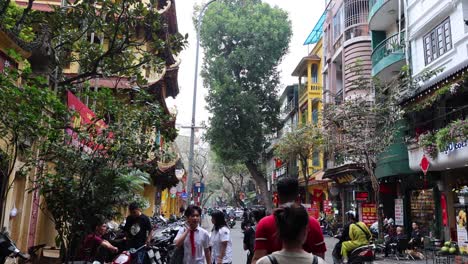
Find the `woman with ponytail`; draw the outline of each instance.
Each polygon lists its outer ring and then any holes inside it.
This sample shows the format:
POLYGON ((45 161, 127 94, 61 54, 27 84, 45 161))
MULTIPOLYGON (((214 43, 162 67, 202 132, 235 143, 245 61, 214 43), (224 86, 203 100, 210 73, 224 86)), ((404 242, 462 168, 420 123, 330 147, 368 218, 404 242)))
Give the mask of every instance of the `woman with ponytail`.
POLYGON ((265 256, 258 260, 257 264, 282 264, 286 263, 305 264, 327 264, 323 259, 305 251, 303 245, 307 237, 309 218, 306 210, 303 206, 293 203, 288 206, 284 206, 279 208, 274 211, 274 215, 279 237, 282 243, 282 250, 273 253, 269 255, 265 256))

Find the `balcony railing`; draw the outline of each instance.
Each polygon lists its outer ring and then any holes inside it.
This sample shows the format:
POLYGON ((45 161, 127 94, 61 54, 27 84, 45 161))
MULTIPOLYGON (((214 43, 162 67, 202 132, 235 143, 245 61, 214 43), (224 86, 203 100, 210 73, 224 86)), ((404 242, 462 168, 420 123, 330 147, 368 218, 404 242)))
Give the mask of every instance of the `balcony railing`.
POLYGON ((398 34, 393 35, 386 39, 376 46, 377 47, 373 50, 372 57, 372 64, 375 65, 384 58, 392 54, 397 53, 404 53, 405 51, 405 32, 403 31, 398 34), (400 34, 400 39, 399 37, 400 34))
MULTIPOLYGON (((322 86, 320 84, 312 83, 309 91, 312 92, 317 93, 321 93, 322 89, 322 86)), ((298 98, 302 98, 307 91, 307 84, 304 84, 301 88, 300 86, 299 93, 300 97, 298 98)))
POLYGON ((282 110, 281 113, 281 119, 283 119, 287 118, 290 113, 294 110, 295 106, 295 98, 293 97, 285 106, 282 110))

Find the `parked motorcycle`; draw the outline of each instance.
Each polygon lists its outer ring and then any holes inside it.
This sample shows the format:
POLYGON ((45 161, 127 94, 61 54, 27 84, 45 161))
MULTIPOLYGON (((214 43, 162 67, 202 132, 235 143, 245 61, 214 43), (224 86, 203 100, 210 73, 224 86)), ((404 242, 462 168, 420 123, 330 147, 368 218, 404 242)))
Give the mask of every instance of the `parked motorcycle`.
POLYGON ((11 258, 15 259, 13 263, 16 263, 16 260, 18 257, 22 259, 26 260, 30 258, 28 254, 23 253, 18 249, 13 241, 12 241, 7 232, 0 232, 0 264, 4 264, 5 263, 7 258, 11 258))
POLYGON ((234 217, 230 217, 227 224, 228 224, 229 228, 231 228, 231 229, 235 226, 236 222, 234 217))

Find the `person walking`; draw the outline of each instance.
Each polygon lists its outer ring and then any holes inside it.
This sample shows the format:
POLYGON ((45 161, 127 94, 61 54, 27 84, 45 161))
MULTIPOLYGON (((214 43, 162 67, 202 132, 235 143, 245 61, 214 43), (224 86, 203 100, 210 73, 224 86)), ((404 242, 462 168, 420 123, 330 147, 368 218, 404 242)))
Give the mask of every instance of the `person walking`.
POLYGON ((213 224, 213 228, 210 239, 210 244, 212 248, 211 253, 211 257, 213 264, 232 264, 232 243, 230 235, 230 231, 226 223, 223 212, 219 211, 214 211, 211 216, 211 220, 213 224))
POLYGON ((193 205, 187 207, 183 215, 186 217, 186 226, 179 229, 178 233, 174 239, 174 243, 176 247, 184 247, 184 251, 183 264, 204 264, 206 259, 206 263, 211 263, 211 258, 209 249, 210 243, 210 239, 208 231, 199 226, 200 224, 200 218, 202 211, 200 207, 193 205))
MULTIPOLYGON (((277 226, 273 215, 270 215, 263 218, 257 225, 255 236, 255 250, 252 262, 254 264, 262 257, 273 252, 281 250, 282 244, 277 235, 277 226)), ((316 219, 310 216, 309 218, 307 237, 303 245, 304 250, 318 256, 324 258, 326 247, 322 231, 320 225, 316 219)), ((299 187, 297 179, 289 177, 284 177, 279 180, 277 184, 277 189, 280 207, 287 207, 294 204, 299 192, 299 187)))
POLYGON ((306 241, 308 235, 309 217, 304 207, 297 204, 292 204, 289 206, 284 206, 275 210, 273 214, 278 228, 278 234, 282 244, 282 250, 273 253, 263 257, 256 262, 259 264, 283 264, 287 263, 304 264, 325 264, 326 262, 321 258, 307 252, 303 248, 303 246, 306 241))
POLYGON ((255 226, 264 216, 265 218, 265 211, 261 209, 256 209, 251 212, 251 215, 248 217, 253 220, 251 220, 247 222, 244 228, 244 233, 243 246, 244 250, 247 250, 247 259, 246 264, 251 264, 252 259, 254 254, 255 236, 256 226, 255 226))

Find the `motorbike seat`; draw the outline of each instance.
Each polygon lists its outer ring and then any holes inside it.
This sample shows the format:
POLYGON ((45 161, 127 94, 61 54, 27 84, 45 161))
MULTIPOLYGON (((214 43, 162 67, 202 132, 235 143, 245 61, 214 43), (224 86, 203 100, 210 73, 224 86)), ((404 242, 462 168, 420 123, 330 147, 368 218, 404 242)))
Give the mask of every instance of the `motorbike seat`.
POLYGON ((363 245, 365 246, 361 246, 351 251, 350 255, 352 255, 358 253, 358 252, 370 249, 374 248, 373 247, 373 245, 363 245))

